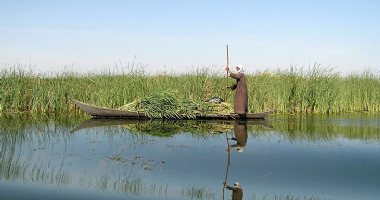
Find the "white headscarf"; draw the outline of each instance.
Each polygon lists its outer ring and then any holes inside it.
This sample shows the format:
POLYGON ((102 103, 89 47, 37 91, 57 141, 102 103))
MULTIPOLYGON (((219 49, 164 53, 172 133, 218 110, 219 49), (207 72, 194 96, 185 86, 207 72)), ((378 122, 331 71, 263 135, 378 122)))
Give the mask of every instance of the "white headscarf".
POLYGON ((240 69, 236 72, 238 73, 244 73, 243 66, 240 64, 236 65, 237 69, 238 68, 240 69))

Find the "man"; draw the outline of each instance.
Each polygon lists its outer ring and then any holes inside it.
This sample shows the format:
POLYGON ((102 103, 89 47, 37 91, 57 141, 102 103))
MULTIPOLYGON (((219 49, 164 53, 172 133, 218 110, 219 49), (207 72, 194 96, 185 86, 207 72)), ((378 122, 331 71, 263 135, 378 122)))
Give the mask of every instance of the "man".
POLYGON ((236 90, 234 102, 234 111, 235 113, 240 115, 241 116, 245 116, 245 115, 248 111, 248 94, 246 81, 244 73, 243 66, 241 65, 236 65, 236 67, 237 73, 232 73, 229 68, 230 67, 224 67, 227 72, 229 77, 236 79, 236 83, 231 86, 227 87, 231 89, 232 90, 236 90))

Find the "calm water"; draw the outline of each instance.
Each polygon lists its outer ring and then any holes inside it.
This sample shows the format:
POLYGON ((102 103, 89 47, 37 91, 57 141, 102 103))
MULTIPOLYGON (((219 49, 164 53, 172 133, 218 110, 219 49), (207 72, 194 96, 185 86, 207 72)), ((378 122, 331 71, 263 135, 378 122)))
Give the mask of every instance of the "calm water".
POLYGON ((298 117, 294 116, 274 116, 265 121, 246 122, 232 121, 135 121, 109 120, 61 119, 50 120, 19 117, 10 119, 2 117, 0 121, 1 130, 0 139, 0 199, 232 199, 232 195, 238 199, 380 199, 380 115, 361 114, 359 115, 298 117), (223 182, 230 187, 236 181, 241 186, 234 191, 224 188, 223 182))

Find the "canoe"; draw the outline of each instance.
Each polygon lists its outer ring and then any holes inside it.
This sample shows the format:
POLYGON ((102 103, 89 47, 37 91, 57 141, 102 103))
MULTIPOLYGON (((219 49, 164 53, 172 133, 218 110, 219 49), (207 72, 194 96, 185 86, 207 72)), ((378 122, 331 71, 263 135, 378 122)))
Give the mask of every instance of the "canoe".
MULTIPOLYGON (((149 119, 149 116, 142 112, 138 112, 123 110, 114 109, 110 108, 97 106, 88 104, 77 100, 72 99, 72 102, 77 106, 84 112, 94 118, 100 118, 133 119, 149 119)), ((237 114, 230 114, 226 115, 216 114, 196 114, 195 117, 197 119, 265 119, 276 110, 271 110, 266 112, 256 113, 248 113, 244 116, 240 116, 237 114)), ((191 119, 188 117, 184 116, 180 119, 191 119)))

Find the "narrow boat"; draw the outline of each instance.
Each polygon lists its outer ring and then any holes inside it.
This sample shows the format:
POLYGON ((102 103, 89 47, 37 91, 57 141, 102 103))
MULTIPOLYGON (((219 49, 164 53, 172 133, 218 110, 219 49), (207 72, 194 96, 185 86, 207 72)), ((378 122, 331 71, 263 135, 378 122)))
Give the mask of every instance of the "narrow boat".
MULTIPOLYGON (((91 105, 77 100, 72 99, 72 102, 77 106, 83 111, 94 118, 100 118, 133 119, 147 119, 151 117, 142 112, 138 112, 123 110, 114 109, 110 108, 103 107, 91 105)), ((230 114, 226 115, 216 114, 196 114, 195 117, 197 119, 265 119, 276 110, 265 111, 267 112, 255 113, 247 113, 244 117, 237 114, 230 114)), ((184 116, 180 119, 192 119, 188 116, 184 116)))

